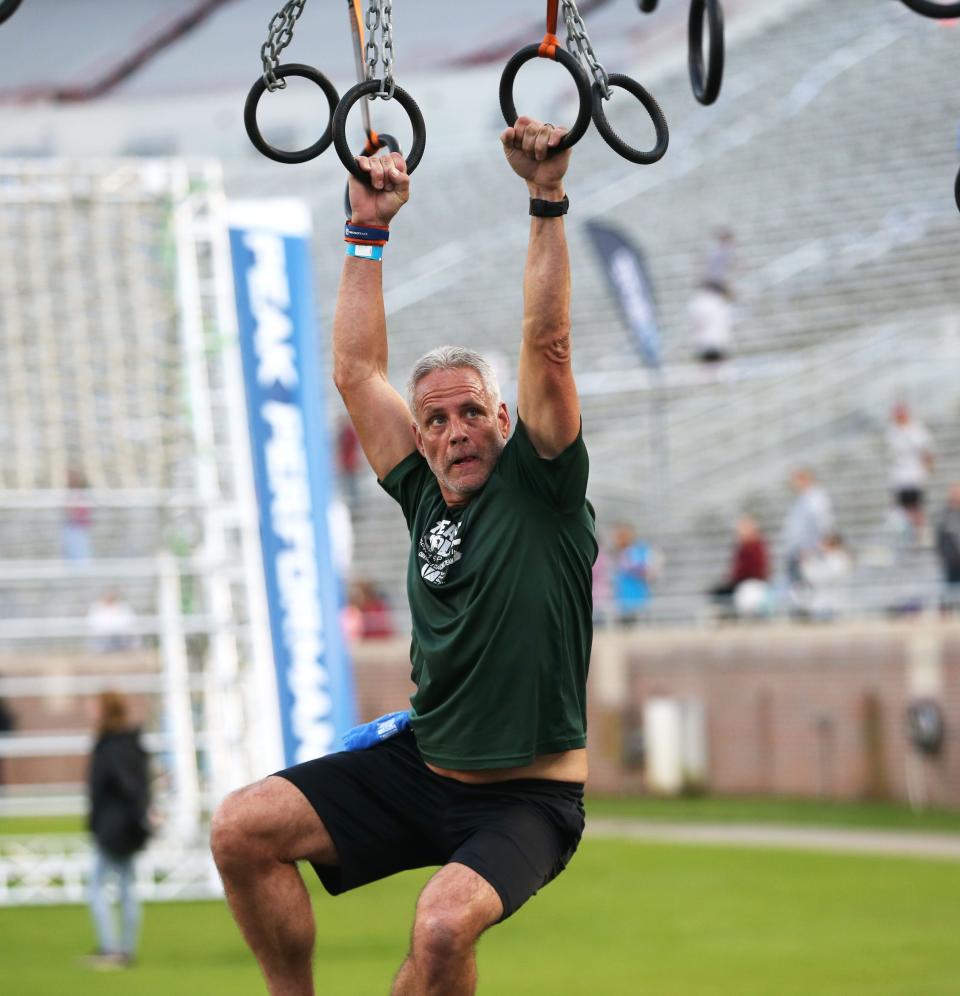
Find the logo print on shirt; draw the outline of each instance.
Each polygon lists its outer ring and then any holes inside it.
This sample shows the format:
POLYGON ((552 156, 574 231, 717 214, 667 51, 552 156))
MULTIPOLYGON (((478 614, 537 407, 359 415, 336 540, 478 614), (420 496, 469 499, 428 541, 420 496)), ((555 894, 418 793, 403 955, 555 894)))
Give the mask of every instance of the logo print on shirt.
POLYGON ((434 584, 442 584, 451 565, 461 559, 462 554, 459 548, 461 541, 458 535, 460 523, 445 519, 441 519, 422 536, 419 545, 418 556, 422 562, 420 572, 423 579, 434 584))

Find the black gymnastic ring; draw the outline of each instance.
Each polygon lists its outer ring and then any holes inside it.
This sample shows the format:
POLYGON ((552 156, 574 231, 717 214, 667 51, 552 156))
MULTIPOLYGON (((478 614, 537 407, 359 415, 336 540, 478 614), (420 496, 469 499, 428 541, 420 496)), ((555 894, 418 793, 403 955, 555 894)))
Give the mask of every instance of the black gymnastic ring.
POLYGON ((599 83, 595 82, 592 89, 592 116, 598 131, 611 148, 629 161, 639 164, 652 164, 661 159, 666 152, 669 142, 669 131, 665 116, 654 98, 639 83, 622 74, 608 74, 608 86, 619 86, 637 97, 650 116, 656 130, 657 144, 647 153, 635 149, 623 141, 615 132, 605 115, 603 108, 603 90, 599 83))
MULTIPOLYGON (((580 106, 574 125, 561 139, 556 146, 551 147, 548 151, 549 156, 571 147, 581 139, 589 126, 591 118, 591 98, 590 81, 578 60, 563 48, 555 46, 555 60, 567 69, 573 78, 578 90, 580 106)), ((521 49, 509 60, 502 73, 499 92, 501 110, 508 127, 513 127, 516 123, 518 116, 513 96, 513 88, 516 76, 520 68, 527 62, 540 56, 540 44, 531 44, 521 49)))
POLYGON ((960 210, 960 171, 958 171, 957 177, 955 183, 955 199, 957 206, 958 210, 960 210))
POLYGON ((688 24, 688 56, 689 72, 694 96, 703 106, 715 103, 721 88, 724 66, 724 22, 720 0, 691 0, 688 24), (703 53, 703 15, 706 7, 710 42, 709 63, 705 72, 703 53))
POLYGON ((651 13, 656 10, 658 0, 638 0, 638 6, 640 11, 644 13, 651 13))
POLYGON ((915 12, 925 17, 939 19, 960 18, 960 2, 956 2, 945 4, 938 3, 931 0, 901 0, 905 5, 915 12))
MULTIPOLYGON (((377 78, 357 84, 345 93, 339 103, 333 116, 333 141, 338 156, 343 164, 355 177, 368 183, 370 182, 370 174, 361 170, 348 144, 346 136, 346 124, 349 113, 354 104, 362 97, 380 92, 382 83, 377 78)), ((407 175, 411 175, 421 161, 425 149, 426 139, 425 123, 421 111, 415 101, 406 91, 395 85, 392 98, 406 111, 413 129, 413 141, 409 154, 406 158, 407 175)))
MULTIPOLYGON (((401 152, 400 145, 393 136, 386 133, 378 133, 379 143, 374 151, 387 147, 390 152, 401 152)), ((344 208, 347 220, 352 219, 352 207, 349 197, 349 179, 346 185, 344 197, 344 208)), ((369 140, 362 154, 368 154, 366 150, 369 146, 369 140)))
POLYGON ((0 0, 0 25, 15 13, 23 0, 0 0))
POLYGON ((327 99, 330 111, 330 119, 325 130, 318 141, 312 145, 301 150, 287 151, 275 148, 265 141, 261 133, 257 121, 257 109, 260 99, 268 87, 262 77, 255 82, 246 99, 244 110, 244 121, 247 133, 254 146, 263 154, 274 161, 290 164, 307 162, 323 153, 332 142, 332 125, 334 112, 339 102, 339 96, 334 86, 323 74, 313 67, 302 64, 284 64, 274 70, 275 77, 284 78, 290 76, 306 78, 317 84, 322 90, 327 99))

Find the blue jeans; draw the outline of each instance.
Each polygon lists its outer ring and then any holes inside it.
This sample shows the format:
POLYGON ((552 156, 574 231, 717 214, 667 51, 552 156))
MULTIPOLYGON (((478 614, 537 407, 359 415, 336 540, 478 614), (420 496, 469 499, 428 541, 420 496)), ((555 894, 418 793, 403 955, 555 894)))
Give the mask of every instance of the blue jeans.
POLYGON ((70 523, 64 523, 62 530, 62 550, 64 558, 71 561, 87 561, 91 559, 92 553, 92 547, 89 526, 70 523))
POLYGON ((115 858, 96 846, 89 892, 90 908, 97 936, 98 949, 101 953, 133 955, 136 947, 140 918, 140 909, 135 890, 133 858, 115 858), (113 877, 118 881, 121 915, 121 931, 119 945, 108 894, 109 882, 113 877))

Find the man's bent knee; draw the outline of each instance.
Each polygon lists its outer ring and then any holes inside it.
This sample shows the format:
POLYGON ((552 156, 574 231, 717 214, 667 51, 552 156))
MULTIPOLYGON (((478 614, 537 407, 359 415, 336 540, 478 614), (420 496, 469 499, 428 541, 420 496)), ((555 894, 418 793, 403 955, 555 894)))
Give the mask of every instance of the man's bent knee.
POLYGON ((476 923, 474 919, 451 911, 418 913, 414 928, 413 946, 416 954, 421 958, 433 963, 441 964, 461 958, 472 948, 482 931, 476 923))
POLYGON ((422 893, 417 908, 413 936, 414 955, 437 963, 461 957, 470 950, 482 933, 502 915, 502 904, 494 889, 474 871, 464 866, 454 863, 446 866, 437 873, 422 893))
POLYGON ((329 834, 314 809, 298 789, 283 778, 271 776, 258 782, 230 793, 217 808, 211 823, 211 848, 216 864, 222 871, 239 867, 245 868, 264 861, 293 861, 308 859, 321 863, 336 863, 336 852, 329 834))

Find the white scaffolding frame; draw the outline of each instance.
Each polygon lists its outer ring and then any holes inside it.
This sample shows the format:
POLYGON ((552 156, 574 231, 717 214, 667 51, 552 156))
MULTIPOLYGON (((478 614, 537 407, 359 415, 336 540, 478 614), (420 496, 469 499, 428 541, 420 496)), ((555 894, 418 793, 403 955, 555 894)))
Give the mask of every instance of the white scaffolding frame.
MULTIPOLYGON (((282 766, 279 718, 249 445, 222 177, 217 162, 127 161, 96 162, 0 162, 0 248, 21 247, 18 265, 0 270, 0 389, 10 388, 0 410, 8 431, 0 440, 15 443, 0 471, 0 507, 20 516, 45 509, 48 516, 68 504, 67 473, 79 453, 90 487, 83 496, 99 517, 116 510, 183 515, 197 524, 199 540, 188 555, 123 556, 123 550, 80 564, 33 555, 0 564, 0 590, 17 590, 24 599, 44 585, 127 581, 153 587, 154 603, 130 628, 157 645, 156 672, 56 675, 56 692, 90 696, 108 688, 161 697, 164 728, 144 735, 146 749, 164 757, 170 778, 161 803, 167 815, 160 835, 137 861, 141 893, 147 900, 221 895, 204 834, 204 817, 227 792, 282 766), (188 576, 200 602, 187 607, 183 582, 188 576), (40 398, 16 393, 33 376, 40 398)), ((91 860, 87 839, 57 837, 0 839, 0 904, 82 901, 91 860)), ((39 598, 36 612, 0 613, 0 646, 70 647, 90 636, 82 613, 62 614, 39 598)), ((0 757, 84 756, 91 748, 90 734, 35 731, 0 738, 0 757)), ((0 815, 75 811, 83 786, 57 785, 60 801, 19 791, 0 798, 0 815)), ((51 676, 0 671, 0 695, 11 699, 48 694, 51 676)))

